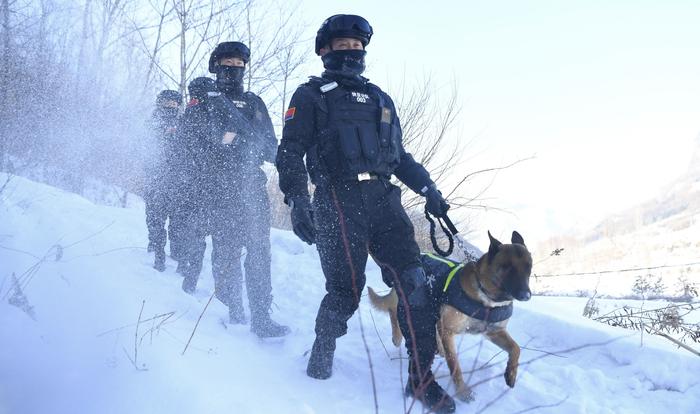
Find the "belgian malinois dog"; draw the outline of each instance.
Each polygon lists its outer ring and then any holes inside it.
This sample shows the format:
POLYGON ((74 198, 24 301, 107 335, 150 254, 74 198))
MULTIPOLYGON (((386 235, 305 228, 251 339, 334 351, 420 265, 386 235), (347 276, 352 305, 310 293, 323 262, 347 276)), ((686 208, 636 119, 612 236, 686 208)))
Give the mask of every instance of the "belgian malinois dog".
MULTIPOLYGON (((507 332, 506 327, 511 314, 513 300, 526 301, 530 299, 529 279, 532 266, 532 259, 521 235, 514 231, 511 240, 511 244, 503 244, 489 234, 490 244, 488 252, 477 261, 463 264, 458 264, 430 255, 435 259, 452 265, 449 274, 442 287, 438 282, 438 290, 433 293, 434 306, 439 307, 439 319, 436 326, 438 351, 446 360, 456 387, 456 396, 465 402, 474 399, 472 390, 464 382, 454 338, 458 333, 484 334, 489 340, 508 353, 508 361, 504 376, 507 386, 514 387, 516 380, 520 348, 507 332)), ((385 296, 380 296, 368 287, 371 304, 377 309, 390 313, 392 329, 392 342, 399 347, 402 339, 397 317, 398 296, 394 288, 385 296)), ((428 278, 434 277, 426 265, 426 257, 423 255, 423 263, 428 278)))

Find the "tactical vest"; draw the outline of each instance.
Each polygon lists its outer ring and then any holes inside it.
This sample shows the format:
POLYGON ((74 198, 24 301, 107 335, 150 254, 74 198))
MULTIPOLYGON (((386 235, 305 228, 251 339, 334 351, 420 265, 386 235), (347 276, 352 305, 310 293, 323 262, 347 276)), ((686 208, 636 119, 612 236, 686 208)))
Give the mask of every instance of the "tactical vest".
POLYGON ((368 84, 367 92, 354 90, 323 78, 312 78, 309 84, 313 89, 320 92, 320 101, 318 109, 316 145, 309 152, 308 169, 313 183, 317 185, 329 179, 332 181, 357 180, 359 174, 368 173, 389 178, 400 162, 400 131, 393 108, 387 103, 383 93, 376 85, 368 84))
POLYGON ((465 265, 448 259, 428 253, 429 254, 421 254, 421 261, 428 280, 428 285, 432 294, 435 303, 439 306, 443 304, 447 304, 455 308, 464 314, 476 319, 482 320, 488 322, 499 322, 507 319, 512 315, 513 307, 512 303, 504 306, 490 308, 471 298, 465 294, 459 282, 455 276, 465 265))
POLYGON ((251 92, 247 91, 243 93, 234 97, 228 97, 229 101, 234 105, 245 118, 251 121, 254 119, 257 109, 253 103, 255 102, 254 97, 255 95, 251 92))

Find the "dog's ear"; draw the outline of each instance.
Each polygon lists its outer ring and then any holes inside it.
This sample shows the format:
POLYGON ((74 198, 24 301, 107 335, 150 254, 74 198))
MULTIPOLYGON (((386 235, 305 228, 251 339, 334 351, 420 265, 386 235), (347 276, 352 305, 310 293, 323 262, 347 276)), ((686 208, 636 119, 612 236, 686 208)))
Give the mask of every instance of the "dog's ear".
POLYGON ((511 239, 511 243, 525 245, 523 238, 517 231, 513 231, 511 239))
POLYGON ((493 260, 497 253, 502 243, 496 239, 491 235, 490 231, 488 231, 488 234, 490 242, 488 253, 488 261, 489 263, 493 260))

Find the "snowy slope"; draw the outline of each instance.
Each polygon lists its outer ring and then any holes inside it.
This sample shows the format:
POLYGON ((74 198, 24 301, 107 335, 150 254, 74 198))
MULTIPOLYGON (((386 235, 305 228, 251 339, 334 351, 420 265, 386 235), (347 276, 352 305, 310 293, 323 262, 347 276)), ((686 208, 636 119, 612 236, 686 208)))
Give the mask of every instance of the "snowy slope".
POLYGON ((589 231, 553 238, 536 247, 533 256, 537 265, 534 273, 541 275, 563 275, 550 278, 543 277, 534 284, 535 291, 545 293, 553 291, 592 295, 595 289, 600 294, 618 297, 631 295, 637 277, 648 277, 653 281, 660 279, 664 286, 657 294, 668 296, 680 296, 684 280, 700 287, 700 188, 700 136, 693 160, 686 174, 671 183, 653 199, 611 216, 589 231), (561 255, 550 257, 550 252, 557 248, 565 248, 561 255), (588 273, 571 277, 571 273, 588 273))
MULTIPOLYGON (((213 290, 208 259, 195 297, 183 293, 172 261, 164 274, 151 269, 151 257, 145 252, 146 237, 142 205, 127 209, 99 206, 70 193, 15 177, 0 199, 0 414, 73 413, 374 413, 373 372, 379 413, 403 413, 412 402, 401 397, 406 362, 398 359, 403 354, 391 345, 388 317, 372 313, 366 301, 350 322, 349 334, 338 341, 333 378, 322 382, 305 377, 306 355, 313 340, 313 321, 324 287, 316 250, 298 241, 291 232, 272 232, 273 258, 274 318, 293 327, 290 337, 263 342, 250 333, 247 326, 227 326, 222 322, 228 311, 214 299, 209 305, 184 356, 182 352, 213 290), (13 272, 21 280, 35 319, 19 308, 8 303, 13 272), (140 323, 135 346, 136 323, 143 305, 141 320, 156 319, 140 323), (363 340, 363 332, 372 362, 371 372, 363 340), (58 262, 54 245, 63 246, 58 262), (136 347, 138 371, 132 363, 136 347)), ((511 391, 502 380, 505 357, 496 347, 475 337, 464 337, 461 343, 463 369, 477 368, 468 382, 475 385, 477 400, 470 404, 458 403, 458 413, 488 412, 599 413, 692 413, 700 406, 700 359, 677 349, 662 339, 646 337, 640 349, 638 334, 598 324, 580 316, 584 302, 577 298, 536 297, 526 304, 517 304, 510 333, 523 347, 518 382, 511 391)), ((444 360, 437 358, 434 367, 442 385, 450 384, 444 360)), ((368 269, 368 285, 383 288, 377 267, 372 264, 368 269)), ((414 406, 410 412, 421 412, 420 406, 414 406)))

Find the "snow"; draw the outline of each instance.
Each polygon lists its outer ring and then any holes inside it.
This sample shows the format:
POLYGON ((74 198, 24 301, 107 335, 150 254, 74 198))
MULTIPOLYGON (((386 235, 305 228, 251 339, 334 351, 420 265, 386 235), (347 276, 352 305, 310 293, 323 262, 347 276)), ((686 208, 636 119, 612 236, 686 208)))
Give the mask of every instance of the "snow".
MULTIPOLYGON (((206 310, 186 353, 182 352, 213 290, 210 264, 207 259, 197 291, 193 296, 183 293, 172 260, 163 274, 151 269, 152 257, 146 251, 146 233, 142 203, 126 209, 97 205, 79 196, 15 176, 0 198, 0 414, 67 413, 401 413, 412 404, 401 395, 406 366, 405 353, 391 346, 388 316, 374 313, 365 299, 349 324, 349 333, 338 341, 333 377, 323 382, 305 376, 306 354, 312 345, 315 314, 324 292, 317 252, 285 231, 272 230, 274 306, 273 318, 292 327, 292 333, 284 339, 260 340, 245 326, 229 326, 224 323, 228 310, 214 298, 206 310), (24 283, 23 290, 37 320, 9 302, 13 272, 24 283), (141 321, 168 314, 138 325, 138 342, 135 346, 136 323, 143 306, 141 321), (62 257, 57 261, 55 244, 62 246, 62 257), (375 412, 373 378, 379 407, 375 412), (371 369, 363 338, 371 358, 371 369), (132 362, 137 347, 136 367, 132 362)), ((586 298, 536 297, 526 303, 517 303, 509 332, 523 348, 518 380, 512 391, 504 383, 505 356, 493 345, 475 336, 458 337, 463 369, 478 368, 467 381, 475 386, 476 401, 469 404, 458 402, 458 413, 484 412, 601 413, 692 413, 700 406, 700 359, 659 337, 645 336, 641 347, 639 333, 603 325, 581 316, 586 298)), ((450 386, 445 361, 438 356, 433 366, 442 386, 450 386)), ((367 271, 368 286, 383 288, 378 268, 371 262, 367 271)), ((422 412, 419 404, 410 412, 422 412)))

